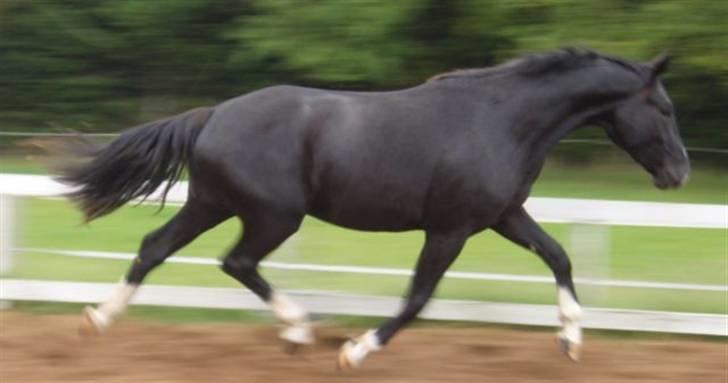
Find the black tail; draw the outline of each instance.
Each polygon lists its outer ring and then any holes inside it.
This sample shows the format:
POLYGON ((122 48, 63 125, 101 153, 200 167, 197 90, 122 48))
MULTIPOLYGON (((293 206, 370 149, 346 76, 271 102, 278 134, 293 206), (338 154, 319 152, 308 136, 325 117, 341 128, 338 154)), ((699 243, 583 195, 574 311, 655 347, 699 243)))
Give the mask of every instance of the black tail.
POLYGON ((167 180, 168 182, 162 196, 162 205, 171 186, 179 180, 185 167, 189 161, 193 146, 199 134, 212 113, 213 108, 197 108, 178 115, 132 128, 122 132, 120 136, 106 146, 90 148, 86 145, 66 146, 67 154, 90 157, 88 161, 79 162, 57 166, 54 170, 59 173, 58 180, 78 188, 69 195, 83 212, 87 222, 111 212, 133 199, 140 197, 146 198, 167 180))

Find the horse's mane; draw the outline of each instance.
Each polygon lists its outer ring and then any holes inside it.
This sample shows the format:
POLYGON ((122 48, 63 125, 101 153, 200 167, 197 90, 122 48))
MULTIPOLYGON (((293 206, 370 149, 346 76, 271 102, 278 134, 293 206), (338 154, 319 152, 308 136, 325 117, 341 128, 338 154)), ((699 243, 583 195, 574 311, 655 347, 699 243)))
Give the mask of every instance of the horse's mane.
POLYGON ((636 73, 641 72, 637 64, 618 58, 604 55, 588 49, 568 47, 541 54, 533 54, 520 58, 513 59, 496 66, 483 68, 463 69, 446 72, 431 77, 428 82, 452 78, 479 78, 499 75, 514 74, 528 76, 532 76, 564 72, 591 64, 600 59, 616 64, 636 73))

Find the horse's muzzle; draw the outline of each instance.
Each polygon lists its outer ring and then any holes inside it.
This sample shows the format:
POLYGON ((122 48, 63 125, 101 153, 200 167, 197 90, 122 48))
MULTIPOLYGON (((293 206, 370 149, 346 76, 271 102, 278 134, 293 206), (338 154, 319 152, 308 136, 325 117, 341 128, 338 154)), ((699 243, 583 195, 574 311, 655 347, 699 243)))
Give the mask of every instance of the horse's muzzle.
POLYGON ((653 176, 653 182, 656 187, 660 189, 672 189, 681 187, 685 185, 689 178, 689 171, 690 169, 689 164, 677 167, 664 167, 653 176))

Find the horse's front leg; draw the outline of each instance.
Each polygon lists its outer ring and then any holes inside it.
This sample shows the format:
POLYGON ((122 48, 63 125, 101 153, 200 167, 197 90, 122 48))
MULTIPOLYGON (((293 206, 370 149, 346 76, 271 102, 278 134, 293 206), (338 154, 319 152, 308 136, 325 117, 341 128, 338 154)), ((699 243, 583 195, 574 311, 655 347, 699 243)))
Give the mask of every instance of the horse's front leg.
POLYGON ((407 299, 403 308, 399 314, 385 323, 376 330, 371 330, 357 339, 346 342, 340 352, 338 362, 340 368, 358 367, 369 353, 380 350, 400 329, 413 320, 429 300, 442 276, 459 254, 470 232, 466 229, 454 232, 441 233, 427 232, 426 241, 418 261, 407 299))
POLYGON ((551 269, 555 277, 558 289, 559 316, 563 327, 558 335, 562 349, 572 360, 578 361, 582 342, 582 333, 580 322, 582 311, 576 295, 571 273, 571 263, 563 248, 540 227, 528 214, 523 207, 519 208, 503 216, 502 220, 492 229, 511 241, 536 253, 551 269))

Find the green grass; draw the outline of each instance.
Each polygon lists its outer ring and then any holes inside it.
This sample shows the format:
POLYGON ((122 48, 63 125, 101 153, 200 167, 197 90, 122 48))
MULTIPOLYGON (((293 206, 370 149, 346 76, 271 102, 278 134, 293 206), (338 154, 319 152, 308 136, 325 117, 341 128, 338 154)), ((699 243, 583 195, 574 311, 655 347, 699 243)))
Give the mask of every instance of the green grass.
MULTIPOLYGON (((608 231, 611 254, 598 269, 581 254, 573 254, 576 275, 624 279, 725 285, 728 280, 728 235, 722 230, 622 227, 610 227, 608 231)), ((112 215, 86 226, 79 225, 80 215, 63 200, 25 199, 20 246, 27 247, 134 252, 142 236, 168 219, 177 208, 167 208, 158 215, 153 214, 156 208, 149 206, 127 207, 112 215)), ((424 236, 420 233, 367 233, 341 229, 314 219, 307 219, 298 235, 271 256, 270 261, 374 266, 412 269, 424 236)), ((594 306, 720 313, 728 313, 727 293, 615 288, 579 287, 584 304, 594 306)), ((471 239, 452 270, 534 275, 549 275, 548 269, 534 256, 488 231, 471 239)), ((126 270, 129 262, 65 257, 31 252, 23 254, 11 276, 42 279, 111 282, 116 281, 126 270)), ((400 296, 405 291, 408 279, 403 277, 267 270, 265 274, 279 287, 294 289, 316 289, 400 296)), ((533 303, 554 303, 554 288, 547 284, 534 284, 446 279, 437 293, 444 298, 533 303)), ((238 284, 214 267, 194 265, 166 264, 151 274, 147 283, 205 286, 238 287, 238 284)), ((237 239, 241 228, 238 222, 231 220, 204 235, 181 251, 182 255, 217 257, 237 239)), ((569 249, 569 225, 549 224, 544 227, 569 249)))
POLYGON ((25 156, 17 156, 0 156, 0 173, 30 174, 45 174, 46 170, 39 162, 35 161, 35 157, 25 156))

